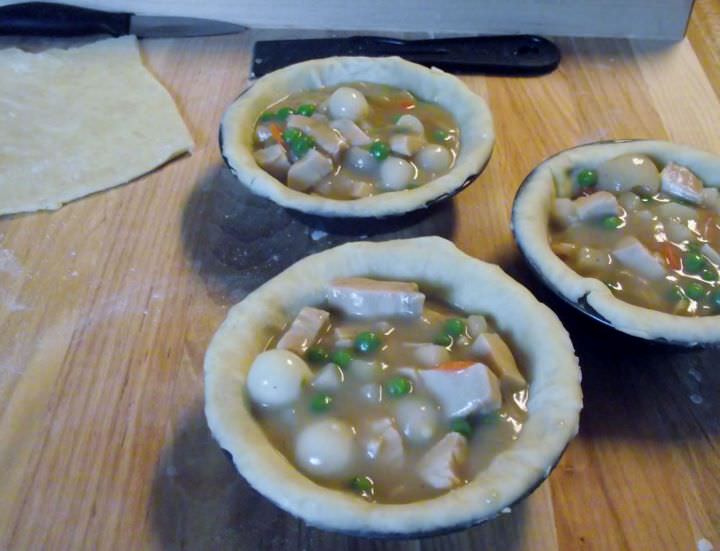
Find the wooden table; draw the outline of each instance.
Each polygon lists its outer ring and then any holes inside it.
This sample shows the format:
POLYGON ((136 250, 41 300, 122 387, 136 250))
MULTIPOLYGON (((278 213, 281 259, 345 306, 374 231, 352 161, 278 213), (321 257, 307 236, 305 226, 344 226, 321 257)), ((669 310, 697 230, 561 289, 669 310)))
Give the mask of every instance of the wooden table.
POLYGON ((245 484, 212 440, 203 417, 203 356, 209 340, 230 306, 264 279, 257 266, 275 272, 302 254, 353 238, 324 232, 237 191, 218 154, 217 128, 223 110, 247 83, 250 36, 244 35, 197 39, 144 41, 143 48, 148 65, 174 94, 198 144, 195 152, 133 183, 74 202, 57 212, 5 217, 0 220, 0 549, 53 549, 468 549, 531 550, 694 549, 702 537, 720 547, 720 376, 717 351, 677 350, 623 337, 575 313, 545 292, 522 263, 509 230, 510 207, 516 187, 533 166, 559 149, 594 140, 625 137, 670 139, 720 153, 720 8, 714 0, 698 0, 687 40, 672 45, 613 40, 558 40, 565 59, 554 74, 532 79, 471 77, 464 80, 488 101, 496 119, 497 146, 486 172, 450 204, 396 230, 400 235, 435 233, 452 237, 466 252, 501 265, 555 309, 571 333, 583 368, 585 400, 581 429, 549 481, 503 518, 461 533, 419 541, 382 543, 346 537, 311 529, 277 509, 245 484), (290 235, 293 244, 277 252, 255 246, 274 233, 290 235), (250 223, 236 212, 241 206, 270 214, 250 223))

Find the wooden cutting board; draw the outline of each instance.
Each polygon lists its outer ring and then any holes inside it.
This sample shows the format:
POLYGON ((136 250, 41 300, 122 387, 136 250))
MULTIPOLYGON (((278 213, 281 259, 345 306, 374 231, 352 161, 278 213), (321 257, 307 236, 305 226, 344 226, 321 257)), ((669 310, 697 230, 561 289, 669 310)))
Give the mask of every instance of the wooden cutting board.
POLYGON ((670 139, 720 153, 719 5, 711 0, 699 0, 688 38, 674 45, 618 40, 559 39, 565 58, 556 73, 533 79, 463 77, 488 102, 495 116, 497 144, 488 168, 472 186, 432 215, 374 233, 355 235, 310 225, 241 192, 220 161, 216 134, 222 111, 247 84, 250 35, 142 42, 147 65, 174 94, 198 144, 195 152, 131 184, 72 203, 59 211, 0 218, 0 550, 70 549, 344 549, 653 550, 692 550, 703 537, 720 547, 720 379, 717 350, 687 351, 654 345, 618 335, 567 308, 545 292, 520 259, 509 229, 510 205, 518 184, 536 164, 559 149, 594 140, 626 137, 670 139), (203 415, 203 356, 209 340, 231 304, 300 255, 349 239, 426 234, 448 235, 467 253, 501 265, 555 310, 571 333, 583 368, 585 403, 579 434, 548 481, 510 513, 482 526, 452 535, 411 542, 373 542, 317 531, 284 514, 246 485, 210 437, 203 415))

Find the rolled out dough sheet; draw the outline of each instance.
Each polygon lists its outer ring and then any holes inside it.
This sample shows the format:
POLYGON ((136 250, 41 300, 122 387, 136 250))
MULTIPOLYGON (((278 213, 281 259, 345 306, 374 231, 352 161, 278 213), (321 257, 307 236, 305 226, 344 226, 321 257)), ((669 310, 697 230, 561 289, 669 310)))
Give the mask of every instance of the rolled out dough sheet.
POLYGON ((13 48, 0 50, 0 214, 56 209, 68 201, 130 181, 192 148, 193 140, 170 95, 143 65, 136 37, 129 36, 99 41, 79 48, 49 50, 39 53, 29 53, 13 48))

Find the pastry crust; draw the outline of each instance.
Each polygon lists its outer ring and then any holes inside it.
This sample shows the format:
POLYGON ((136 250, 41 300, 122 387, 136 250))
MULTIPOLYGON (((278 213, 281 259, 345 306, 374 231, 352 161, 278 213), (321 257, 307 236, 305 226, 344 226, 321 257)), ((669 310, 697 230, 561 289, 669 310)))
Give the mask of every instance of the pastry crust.
POLYGON ((584 303, 590 306, 604 322, 625 333, 645 339, 656 339, 684 345, 708 344, 720 341, 720 316, 687 317, 677 316, 630 304, 615 297, 602 281, 595 278, 581 276, 553 253, 550 247, 549 234, 550 215, 554 193, 554 174, 559 177, 572 167, 579 164, 592 168, 606 160, 627 153, 645 154, 664 164, 672 161, 688 167, 704 181, 706 187, 720 188, 720 157, 715 155, 685 146, 662 141, 635 140, 590 144, 563 151, 540 164, 525 180, 515 198, 512 217, 513 230, 518 244, 530 264, 553 290, 565 299, 587 313, 584 303))
POLYGON ((268 198, 281 206, 317 215, 343 217, 379 217, 400 214, 421 208, 446 196, 454 194, 477 177, 489 160, 494 142, 494 132, 491 114, 484 100, 473 92, 459 79, 438 69, 429 69, 396 57, 375 58, 359 57, 334 57, 299 63, 266 75, 247 90, 229 107, 223 118, 220 132, 221 150, 230 169, 245 186, 255 193, 268 198), (291 189, 258 166, 252 154, 253 129, 259 116, 270 105, 292 93, 345 83, 353 81, 365 81, 385 84, 408 90, 424 100, 434 102, 448 110, 457 121, 460 131, 460 151, 454 166, 448 173, 416 189, 382 193, 375 196, 352 200, 340 200, 299 192, 291 189))
POLYGON ((436 236, 376 243, 350 243, 307 257, 266 283, 233 308, 213 338, 205 358, 205 410, 209 425, 218 443, 232 454, 236 467, 254 488, 289 512, 317 527, 367 535, 416 535, 466 527, 492 517, 528 493, 547 476, 571 438, 577 433, 582 400, 579 368, 570 339, 555 314, 497 267, 467 256, 449 242, 436 236), (266 346, 271 337, 278 335, 304 305, 322 306, 327 285, 334 278, 359 276, 417 282, 424 291, 469 313, 478 312, 489 315, 519 358, 530 383, 527 424, 511 447, 498 455, 473 481, 437 498, 402 505, 369 503, 349 493, 326 488, 305 477, 272 445, 251 412, 245 393, 245 380, 252 361, 266 346))

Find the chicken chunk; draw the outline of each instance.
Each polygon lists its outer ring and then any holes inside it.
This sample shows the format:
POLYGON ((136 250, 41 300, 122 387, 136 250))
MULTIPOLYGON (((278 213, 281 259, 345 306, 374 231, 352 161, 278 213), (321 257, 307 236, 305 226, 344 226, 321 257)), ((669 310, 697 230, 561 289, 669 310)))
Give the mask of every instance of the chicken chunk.
POLYGON ((472 337, 477 337, 478 335, 487 331, 487 321, 484 316, 478 315, 470 315, 467 319, 467 327, 469 332, 472 337))
POLYGON ((306 191, 314 186, 333 171, 333 164, 331 160, 314 149, 310 149, 301 159, 297 161, 289 168, 287 176, 288 186, 292 189, 299 191, 306 191))
POLYGON ((406 347, 410 349, 413 359, 425 368, 433 368, 450 359, 450 354, 446 347, 430 343, 416 343, 408 342, 402 344, 406 347))
POLYGON ((311 384, 314 389, 325 391, 335 391, 341 386, 344 380, 343 370, 333 363, 328 363, 320 370, 316 374, 311 384))
POLYGON ((662 261, 654 255, 635 237, 625 236, 618 243, 612 252, 612 256, 623 265, 643 277, 652 280, 662 279, 666 275, 666 270, 662 261))
POLYGON ((426 389, 440 404, 446 417, 463 417, 476 413, 485 414, 499 409, 502 404, 500 385, 497 377, 483 363, 475 363, 462 370, 449 370, 437 369, 419 370, 419 375, 423 382, 426 389))
POLYGON ((461 480, 458 471, 459 466, 465 461, 467 454, 467 440, 460 433, 452 432, 447 434, 427 452, 418 462, 417 471, 422 480, 430 486, 437 489, 448 489, 459 484, 461 480))
POLYGON ((499 378, 503 386, 514 392, 527 386, 527 382, 519 370, 513 355, 511 351, 503 339, 497 333, 483 333, 476 338, 471 347, 471 350, 480 357, 487 360, 491 368, 499 378))
POLYGON ((308 348, 314 344, 320 334, 326 327, 329 321, 330 314, 326 311, 310 307, 303 307, 295 318, 290 327, 278 342, 277 347, 279 349, 291 350, 301 356, 306 352, 308 348))
POLYGON ((621 211, 617 199, 613 194, 606 191, 600 191, 587 196, 577 198, 574 202, 577 214, 579 220, 584 221, 604 218, 608 216, 620 215, 621 211))
POLYGON ((394 469, 398 469, 403 466, 405 459, 405 455, 402 437, 396 428, 390 418, 384 418, 371 420, 363 425, 360 430, 362 443, 367 457, 386 468, 394 469))
POLYGON ((346 141, 352 146, 362 146, 370 144, 372 140, 370 138, 365 132, 352 121, 348 119, 339 119, 331 122, 330 127, 339 132, 346 141))
POLYGON ((331 307, 335 308, 347 315, 370 317, 393 317, 397 316, 412 317, 419 317, 422 313, 425 299, 425 295, 418 290, 418 286, 414 283, 375 280, 364 278, 351 277, 337 279, 332 282, 327 294, 328 301, 331 307))
POLYGON ((314 139, 318 146, 331 156, 333 159, 337 160, 342 152, 349 148, 346 140, 337 132, 325 124, 315 119, 299 115, 290 115, 287 120, 287 128, 297 128, 314 139))
POLYGON ((283 180, 286 178, 290 165, 285 149, 279 144, 275 144, 256 151, 254 154, 255 159, 259 166, 276 178, 283 180))
POLYGON ((422 138, 416 135, 400 134, 391 136, 390 141, 390 147, 393 152, 400 155, 408 157, 412 156, 422 148, 425 142, 422 138))
POLYGON ((551 216, 554 223, 561 227, 567 227, 577 222, 578 218, 577 206, 573 200, 566 198, 559 198, 554 200, 551 216))
POLYGON ((670 161, 663 169, 661 173, 661 190, 669 195, 696 205, 702 204, 703 200, 703 183, 687 168, 670 161))

